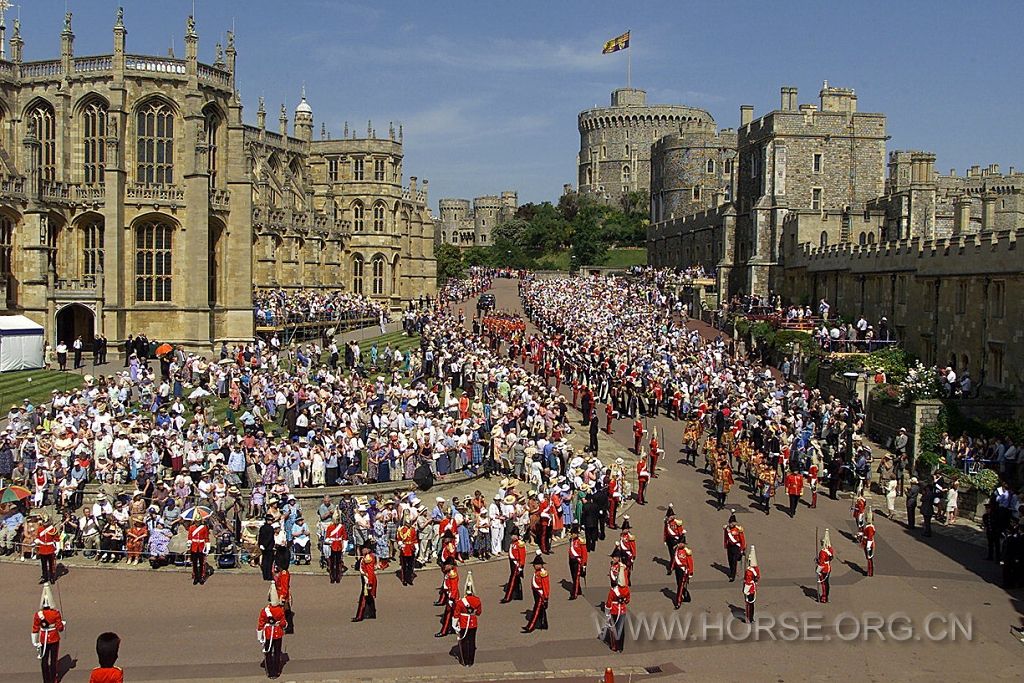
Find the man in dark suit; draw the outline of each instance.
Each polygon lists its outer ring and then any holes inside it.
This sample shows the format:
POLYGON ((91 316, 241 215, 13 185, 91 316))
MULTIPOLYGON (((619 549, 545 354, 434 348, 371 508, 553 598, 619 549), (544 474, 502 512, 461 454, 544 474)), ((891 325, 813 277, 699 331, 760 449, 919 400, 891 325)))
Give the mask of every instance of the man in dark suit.
POLYGON ((275 547, 273 521, 273 516, 267 515, 264 519, 263 523, 259 529, 257 541, 260 552, 260 560, 262 576, 265 581, 273 581, 273 570, 275 558, 275 547))
POLYGON ((594 454, 597 454, 598 450, 598 442, 597 437, 600 427, 600 422, 596 412, 591 417, 589 425, 589 451, 594 454))
POLYGON ((593 494, 588 493, 585 498, 581 514, 581 520, 584 528, 586 544, 588 552, 594 552, 598 538, 600 521, 602 516, 599 506, 595 501, 593 494))

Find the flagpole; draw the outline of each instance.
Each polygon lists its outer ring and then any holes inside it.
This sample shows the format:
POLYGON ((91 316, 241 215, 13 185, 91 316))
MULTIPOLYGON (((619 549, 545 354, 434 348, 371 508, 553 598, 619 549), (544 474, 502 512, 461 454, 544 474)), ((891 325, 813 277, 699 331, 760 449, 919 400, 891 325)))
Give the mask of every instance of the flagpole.
MULTIPOLYGON (((628 46, 627 49, 627 89, 631 89, 631 50, 628 46)), ((631 40, 631 31, 627 29, 627 34, 629 34, 631 40)))

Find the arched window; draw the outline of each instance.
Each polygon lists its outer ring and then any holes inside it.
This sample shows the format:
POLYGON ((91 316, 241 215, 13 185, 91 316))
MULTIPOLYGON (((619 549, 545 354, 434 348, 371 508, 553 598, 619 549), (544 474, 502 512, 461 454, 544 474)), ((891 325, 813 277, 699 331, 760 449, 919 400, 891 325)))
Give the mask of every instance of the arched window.
POLYGON ((94 276, 103 271, 104 255, 104 222, 102 218, 95 216, 80 224, 83 236, 83 254, 84 258, 82 272, 83 276, 94 276))
POLYGON ((819 242, 821 247, 826 247, 828 244, 828 235, 827 231, 821 231, 820 238, 819 242))
POLYGON ((173 142, 174 136, 174 115, 170 105, 160 100, 152 100, 138 110, 136 122, 137 152, 136 158, 137 172, 136 181, 145 184, 173 184, 174 180, 173 142))
POLYGON ((136 300, 142 302, 171 302, 172 262, 172 246, 173 226, 159 221, 148 221, 139 225, 136 230, 135 274, 136 278, 136 300))
POLYGON ((207 158, 207 170, 209 178, 209 188, 216 188, 218 171, 218 146, 217 142, 221 121, 217 111, 211 106, 204 109, 204 127, 205 143, 208 149, 207 158))
POLYGON ((708 159, 706 166, 706 172, 709 174, 715 174, 715 161, 712 159, 708 159))
POLYGON ((373 205, 373 228, 375 232, 383 232, 385 229, 385 218, 386 212, 384 203, 379 202, 373 205))
POLYGON ((52 106, 45 102, 40 102, 29 111, 28 116, 30 130, 34 132, 36 138, 40 143, 36 150, 36 163, 42 180, 51 181, 55 180, 56 118, 52 106))
POLYGON ((858 236, 858 243, 862 246, 867 244, 867 236, 865 232, 860 232, 858 236))
POLYGON ((353 228, 354 232, 362 232, 364 225, 364 208, 363 203, 357 200, 352 203, 353 223, 353 228))
POLYGON ((107 111, 106 103, 97 99, 92 99, 82 108, 82 128, 84 171, 84 182, 88 185, 102 184, 105 164, 105 146, 107 111))
POLYGON ((364 258, 358 254, 353 257, 352 266, 353 280, 352 291, 357 294, 363 294, 364 258))
POLYGON ((631 182, 631 170, 629 165, 624 165, 622 168, 622 183, 627 183, 631 182))
POLYGON ((6 284, 13 271, 12 255, 13 251, 14 222, 10 217, 0 214, 0 278, 3 278, 3 284, 6 284))
POLYGON ((385 260, 383 256, 377 254, 372 261, 372 291, 374 295, 384 295, 384 290, 385 260))
POLYGON ((874 232, 871 232, 867 234, 867 243, 870 244, 875 244, 876 240, 876 238, 874 232))

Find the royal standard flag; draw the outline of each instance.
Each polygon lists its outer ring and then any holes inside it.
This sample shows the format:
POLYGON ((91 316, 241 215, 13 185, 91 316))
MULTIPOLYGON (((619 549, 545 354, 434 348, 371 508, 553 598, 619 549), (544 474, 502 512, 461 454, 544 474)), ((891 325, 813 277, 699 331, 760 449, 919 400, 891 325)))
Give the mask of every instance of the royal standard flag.
POLYGON ((602 53, 605 54, 613 53, 620 50, 628 48, 630 40, 630 32, 628 31, 619 36, 608 41, 604 45, 602 53))

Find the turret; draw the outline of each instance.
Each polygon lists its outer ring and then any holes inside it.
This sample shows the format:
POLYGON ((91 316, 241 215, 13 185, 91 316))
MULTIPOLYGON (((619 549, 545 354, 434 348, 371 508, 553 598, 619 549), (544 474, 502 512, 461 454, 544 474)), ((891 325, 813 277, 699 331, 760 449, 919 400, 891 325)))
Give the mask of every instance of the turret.
POLYGON ((312 107, 308 104, 305 94, 305 88, 303 85, 302 89, 301 100, 295 109, 294 132, 295 137, 307 142, 312 140, 314 120, 312 107))
POLYGON ((64 74, 72 73, 73 65, 73 52, 74 34, 71 27, 72 23, 72 12, 66 12, 65 15, 64 27, 61 33, 61 49, 62 61, 64 65, 64 74))
POLYGON ((286 112, 286 106, 282 103, 280 108, 279 123, 279 132, 281 136, 286 138, 288 135, 288 118, 286 112))
POLYGON ((257 126, 261 129, 266 129, 266 115, 264 98, 261 95, 258 100, 257 119, 257 126))

